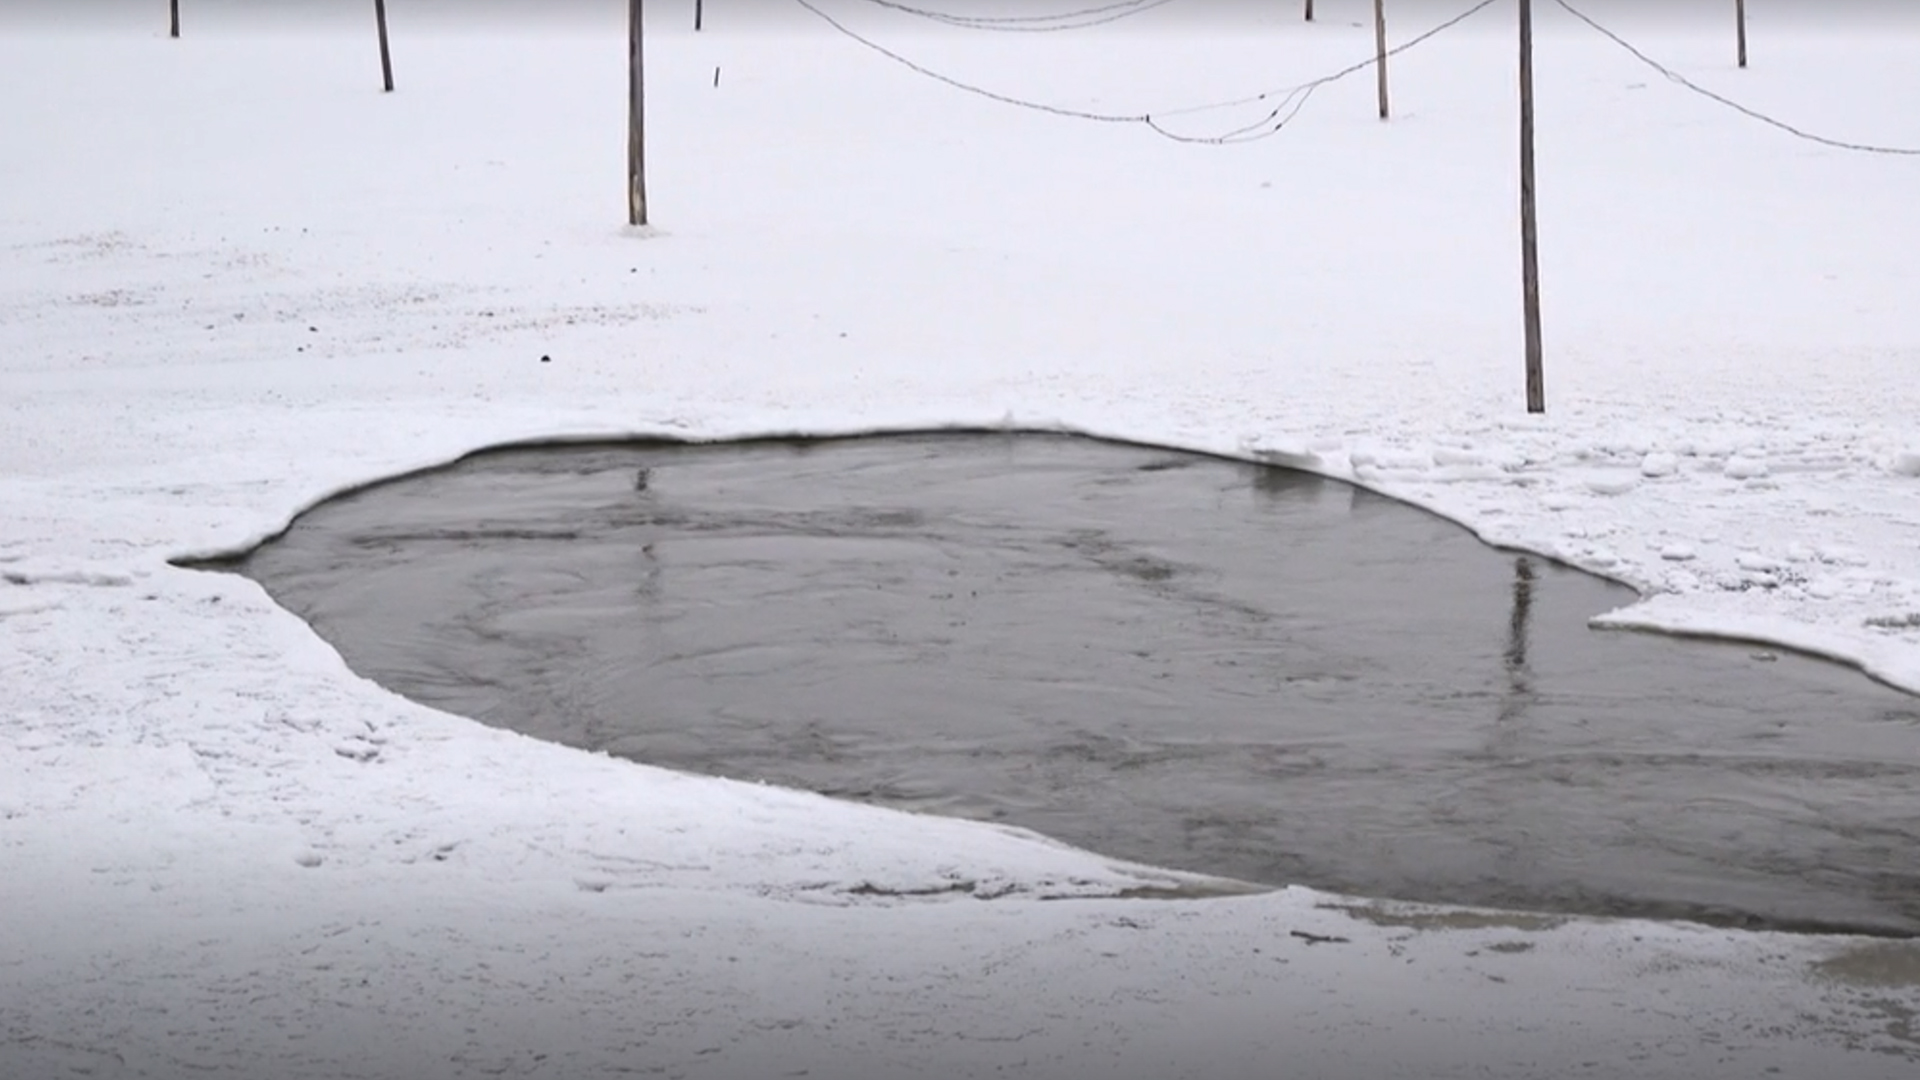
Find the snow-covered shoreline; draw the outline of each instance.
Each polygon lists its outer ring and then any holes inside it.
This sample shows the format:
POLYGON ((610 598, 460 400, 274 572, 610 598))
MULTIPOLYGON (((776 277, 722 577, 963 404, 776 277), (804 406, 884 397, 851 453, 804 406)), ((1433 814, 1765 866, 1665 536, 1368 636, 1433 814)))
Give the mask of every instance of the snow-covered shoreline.
MULTIPOLYGON (((1680 95, 1570 30, 1543 41, 1542 168, 1550 413, 1520 413, 1507 43, 1490 32, 1437 39, 1395 68, 1400 118, 1379 126, 1358 82, 1327 88, 1286 134, 1251 148, 1209 151, 1013 111, 916 80, 821 33, 659 33, 653 60, 655 230, 636 236, 618 224, 620 50, 584 36, 397 35, 398 95, 380 97, 360 39, 41 32, 0 33, 0 96, 39 103, 0 147, 0 746, 9 762, 0 791, 0 1073, 151 1076, 598 1075, 629 1067, 675 1075, 1238 1075, 1283 1059, 1297 1075, 1537 1075, 1565 1059, 1598 1076, 1903 1075, 1920 1004, 1910 946, 1583 920, 1351 917, 1308 889, 1199 901, 1095 899, 1184 881, 1008 832, 671 773, 555 748, 415 706, 351 676, 325 644, 248 582, 172 568, 168 559, 246 547, 332 492, 506 441, 627 435, 704 439, 957 426, 1063 430, 1312 468, 1445 514, 1482 536, 1625 580, 1649 598, 1605 622, 1751 637, 1841 658, 1920 691, 1920 390, 1919 163, 1821 151, 1680 95)), ((1012 53, 931 36, 916 54, 1016 91, 1090 102, 1310 76, 1351 59, 1362 30, 1283 26, 1267 41, 1111 35, 1012 53)), ((1653 37, 1665 59, 1809 126, 1920 145, 1911 116, 1857 104, 1913 91, 1912 39, 1889 35, 1769 41, 1766 62, 1736 77, 1717 42, 1653 37)))

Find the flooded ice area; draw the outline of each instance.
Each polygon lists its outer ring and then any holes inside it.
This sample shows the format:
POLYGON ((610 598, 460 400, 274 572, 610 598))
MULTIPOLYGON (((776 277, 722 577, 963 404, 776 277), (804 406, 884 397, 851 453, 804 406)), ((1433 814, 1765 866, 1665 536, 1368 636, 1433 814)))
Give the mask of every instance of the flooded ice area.
POLYGON ((1424 901, 1570 912, 1683 918, 1734 926, 1907 934, 1920 930, 1920 702, 1841 666, 1751 645, 1588 628, 1588 619, 1632 601, 1631 590, 1538 558, 1493 549, 1447 521, 1348 485, 1286 470, 1070 437, 951 434, 812 442, 599 445, 498 450, 327 501, 237 564, 336 647, 357 672, 423 703, 561 743, 695 772, 787 785, 900 808, 1018 824, 1107 855, 1246 880, 1424 901))

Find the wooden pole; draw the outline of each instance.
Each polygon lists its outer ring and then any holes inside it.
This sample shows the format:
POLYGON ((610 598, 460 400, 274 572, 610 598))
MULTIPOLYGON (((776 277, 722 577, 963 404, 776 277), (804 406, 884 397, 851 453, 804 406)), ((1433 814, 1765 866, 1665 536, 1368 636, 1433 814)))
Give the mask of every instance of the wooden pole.
POLYGON ((394 90, 394 83, 390 55, 385 0, 375 0, 375 8, 383 79, 384 91, 390 93, 394 90))
POLYGON ((1743 69, 1748 66, 1747 39, 1746 27, 1745 4, 1744 0, 1736 0, 1737 57, 1739 67, 1743 69))
POLYGON ((628 193, 629 224, 642 227, 648 223, 644 161, 644 87, 643 68, 644 46, 644 0, 630 0, 629 71, 628 193))
POLYGON ((1310 22, 1314 20, 1314 0, 1305 0, 1304 9, 1304 13, 1305 21, 1310 22))
POLYGON ((176 39, 180 36, 179 0, 170 0, 170 37, 176 39))
POLYGON ((1521 232, 1525 342, 1525 367, 1527 412, 1537 414, 1545 411, 1537 248, 1536 194, 1535 189, 1533 64, 1531 0, 1519 0, 1519 27, 1521 232))
POLYGON ((1388 89, 1386 28, 1384 14, 1384 0, 1374 0, 1374 13, 1376 48, 1377 91, 1379 118, 1386 121, 1390 115, 1388 89))
POLYGON ((695 0, 694 21, 694 28, 697 33, 703 29, 703 0, 695 0))

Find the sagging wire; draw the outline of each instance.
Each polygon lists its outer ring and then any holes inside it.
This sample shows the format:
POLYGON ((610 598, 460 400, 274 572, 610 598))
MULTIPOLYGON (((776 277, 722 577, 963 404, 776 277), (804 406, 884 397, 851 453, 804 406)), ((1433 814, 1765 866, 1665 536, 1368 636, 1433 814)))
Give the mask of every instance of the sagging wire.
MULTIPOLYGON (((1017 97, 972 84, 927 67, 851 29, 818 6, 813 0, 794 0, 838 32, 861 45, 921 75, 960 90, 998 102, 1061 117, 1095 122, 1140 124, 1173 141, 1192 144, 1235 145, 1272 137, 1293 121, 1318 89, 1373 67, 1378 60, 1372 56, 1330 74, 1302 83, 1225 100, 1153 112, 1130 114, 1094 112, 1017 97), (1261 119, 1217 135, 1197 136, 1175 132, 1161 123, 1161 119, 1278 101, 1261 119)), ((1501 0, 1481 0, 1466 10, 1387 51, 1389 57, 1405 52, 1456 26, 1501 0)), ((868 0, 889 7, 903 6, 888 0, 868 0)))
POLYGON ((1077 11, 1046 15, 1005 16, 963 15, 919 7, 893 0, 865 0, 879 7, 961 28, 997 32, 1053 32, 1083 29, 1119 21, 1169 4, 1175 0, 1123 0, 1077 11))
POLYGON ((1604 26, 1565 0, 1553 1, 1573 17, 1626 51, 1642 63, 1662 75, 1671 82, 1750 118, 1799 138, 1837 149, 1874 154, 1906 156, 1920 156, 1920 149, 1852 142, 1810 132, 1756 110, 1697 84, 1678 72, 1655 60, 1613 31, 1604 26))

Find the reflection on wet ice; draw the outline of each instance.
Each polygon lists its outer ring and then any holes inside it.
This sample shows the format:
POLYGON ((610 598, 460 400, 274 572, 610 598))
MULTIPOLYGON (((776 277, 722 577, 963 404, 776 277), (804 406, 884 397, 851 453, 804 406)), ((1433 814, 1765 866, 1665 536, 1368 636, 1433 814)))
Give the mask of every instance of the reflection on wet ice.
POLYGON ((1011 822, 1116 856, 1253 880, 1431 901, 1703 918, 1738 924, 1920 929, 1920 897, 1899 868, 1920 863, 1920 827, 1902 810, 1920 787, 1920 725, 1885 721, 1916 712, 1913 701, 1849 671, 1794 655, 1756 665, 1745 647, 1587 629, 1587 618, 1632 599, 1628 590, 1538 558, 1495 551, 1435 516, 1305 473, 1072 438, 946 435, 725 446, 640 445, 527 449, 487 455, 320 505, 240 567, 315 626, 363 675, 438 707, 553 740, 692 771, 755 778, 899 806, 1011 822))

